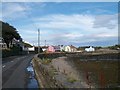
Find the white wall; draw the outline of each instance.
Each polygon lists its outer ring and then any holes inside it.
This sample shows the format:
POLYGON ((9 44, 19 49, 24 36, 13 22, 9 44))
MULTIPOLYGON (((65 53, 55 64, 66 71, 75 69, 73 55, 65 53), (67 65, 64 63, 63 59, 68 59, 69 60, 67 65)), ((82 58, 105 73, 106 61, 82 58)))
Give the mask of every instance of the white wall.
POLYGON ((28 47, 28 51, 35 51, 35 48, 33 47, 29 48, 28 47))
POLYGON ((48 49, 46 48, 42 48, 43 51, 46 51, 48 49))

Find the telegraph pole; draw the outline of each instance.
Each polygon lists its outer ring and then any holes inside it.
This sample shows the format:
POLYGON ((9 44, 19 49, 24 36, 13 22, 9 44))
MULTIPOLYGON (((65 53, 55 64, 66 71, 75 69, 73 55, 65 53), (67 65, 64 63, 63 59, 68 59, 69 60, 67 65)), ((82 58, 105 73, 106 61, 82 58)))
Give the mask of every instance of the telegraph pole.
POLYGON ((40 30, 38 28, 38 54, 40 51, 40 30))
POLYGON ((46 45, 46 39, 45 41, 45 47, 46 45))

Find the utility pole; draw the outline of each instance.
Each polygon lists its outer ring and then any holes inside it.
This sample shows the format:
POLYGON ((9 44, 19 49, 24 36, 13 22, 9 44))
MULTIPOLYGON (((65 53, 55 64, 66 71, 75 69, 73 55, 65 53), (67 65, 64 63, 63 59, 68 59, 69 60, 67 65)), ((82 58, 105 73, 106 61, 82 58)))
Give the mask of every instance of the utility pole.
POLYGON ((46 39, 45 41, 45 47, 46 45, 46 39))
POLYGON ((38 28, 38 54, 40 51, 40 30, 38 28))

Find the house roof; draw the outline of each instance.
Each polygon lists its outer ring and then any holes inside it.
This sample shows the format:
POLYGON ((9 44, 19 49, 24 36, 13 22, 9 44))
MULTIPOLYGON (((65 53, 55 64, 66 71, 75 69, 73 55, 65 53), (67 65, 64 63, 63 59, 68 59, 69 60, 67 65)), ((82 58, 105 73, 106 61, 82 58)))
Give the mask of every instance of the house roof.
POLYGON ((48 48, 48 46, 41 46, 41 48, 48 48))
POLYGON ((53 46, 55 50, 56 49, 60 49, 60 46, 53 46))
POLYGON ((72 45, 69 47, 73 48, 77 48, 75 46, 72 45))

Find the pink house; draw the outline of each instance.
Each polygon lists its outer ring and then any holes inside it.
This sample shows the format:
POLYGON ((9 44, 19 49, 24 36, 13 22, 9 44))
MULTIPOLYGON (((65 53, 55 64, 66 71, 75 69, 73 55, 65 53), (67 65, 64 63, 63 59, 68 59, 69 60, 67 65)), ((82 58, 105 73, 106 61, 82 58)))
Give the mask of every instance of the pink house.
POLYGON ((53 52, 51 53, 55 52, 55 50, 53 46, 49 46, 47 49, 47 52, 53 52))

